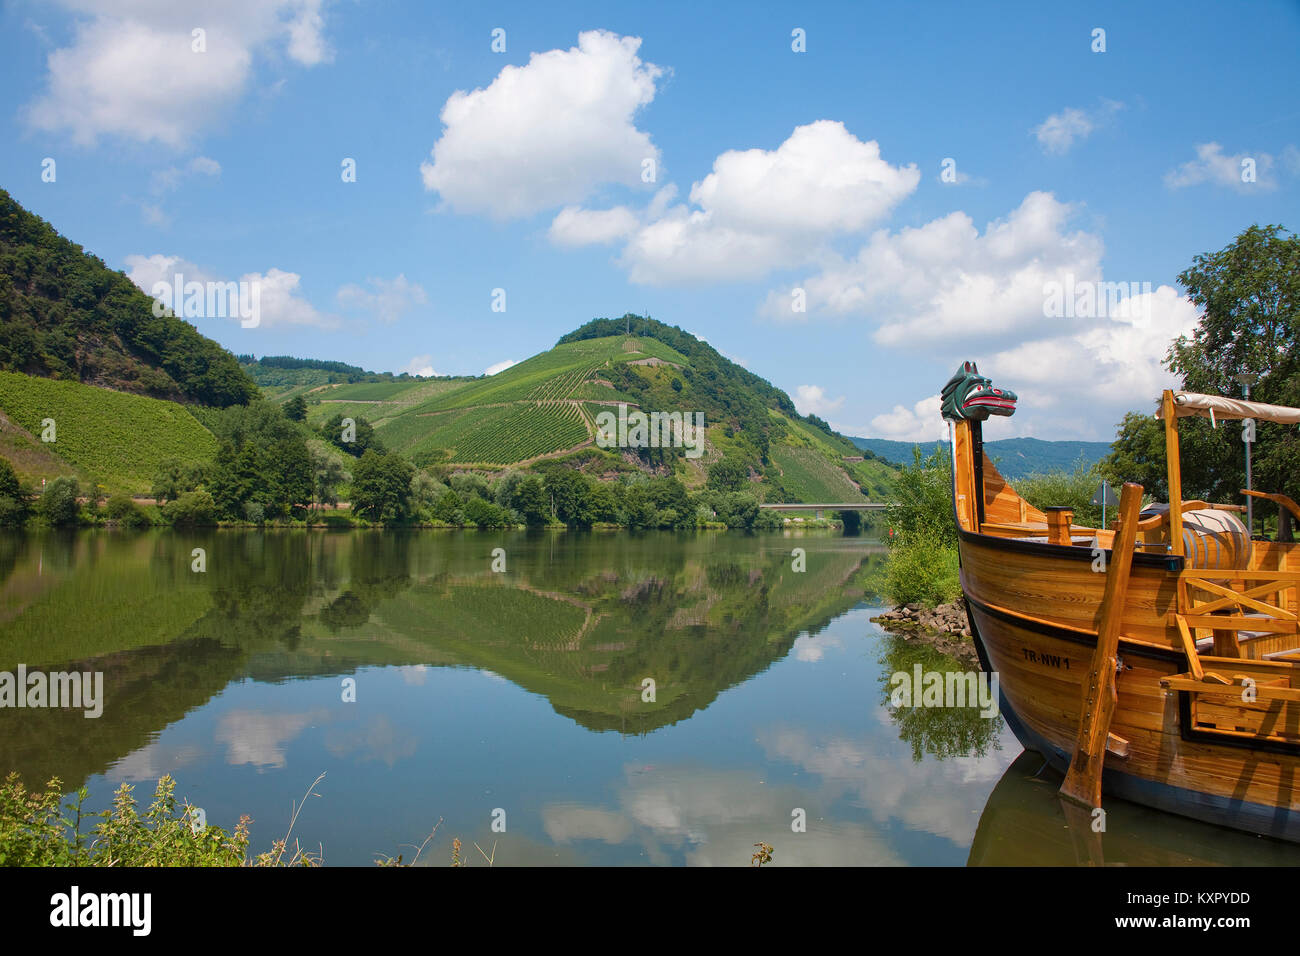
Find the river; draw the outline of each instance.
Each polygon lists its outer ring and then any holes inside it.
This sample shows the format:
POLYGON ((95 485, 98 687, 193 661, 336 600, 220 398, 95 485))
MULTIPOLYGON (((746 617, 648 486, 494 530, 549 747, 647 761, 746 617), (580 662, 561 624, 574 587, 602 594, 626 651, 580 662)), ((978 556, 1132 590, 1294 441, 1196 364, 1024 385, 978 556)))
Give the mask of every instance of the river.
POLYGON ((252 850, 264 850, 287 830, 294 804, 322 773, 292 833, 328 865, 369 865, 382 856, 411 855, 441 819, 419 862, 446 865, 456 837, 473 865, 630 864, 748 865, 758 842, 773 847, 772 865, 856 865, 1300 863, 1300 849, 1110 801, 1105 835, 1073 825, 1054 793, 1059 781, 1022 750, 1001 719, 967 708, 901 707, 890 702, 891 674, 959 669, 955 661, 886 633, 869 620, 881 610, 870 588, 885 551, 874 539, 813 532, 769 535, 709 534, 226 531, 201 533, 93 531, 0 536, 0 670, 101 672, 105 683, 100 717, 69 709, 0 708, 0 774, 16 769, 31 786, 57 775, 67 791, 85 784, 93 810, 106 806, 118 784, 131 783, 143 804, 164 772, 211 823, 231 830, 242 814, 252 816, 252 850))

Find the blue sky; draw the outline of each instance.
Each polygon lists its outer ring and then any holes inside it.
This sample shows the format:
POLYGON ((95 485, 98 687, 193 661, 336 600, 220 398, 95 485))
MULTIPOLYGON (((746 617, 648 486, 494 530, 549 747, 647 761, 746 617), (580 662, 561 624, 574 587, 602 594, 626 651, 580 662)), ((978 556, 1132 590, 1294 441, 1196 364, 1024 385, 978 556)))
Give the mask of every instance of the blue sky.
POLYGON ((998 4, 699 5, 492 4, 473 9, 389 0, 190 3, 169 0, 15 3, 0 9, 2 186, 57 229, 150 289, 159 276, 260 282, 262 322, 254 329, 223 317, 195 317, 197 327, 234 351, 337 359, 379 370, 472 374, 536 353, 590 318, 643 312, 697 334, 850 434, 921 439, 940 430, 934 396, 963 358, 1021 394, 1021 411, 989 434, 1108 439, 1124 410, 1147 407, 1167 379, 1158 363, 1169 340, 1197 318, 1175 289, 1177 273, 1251 224, 1300 222, 1300 3, 998 4), (1048 286, 1074 289, 1100 282, 1132 284, 1130 308, 1045 315, 1048 286), (340 176, 344 159, 356 160, 356 182, 340 176), (505 312, 492 310, 495 289, 505 290, 505 312), (54 182, 41 179, 46 158, 55 160, 54 182))

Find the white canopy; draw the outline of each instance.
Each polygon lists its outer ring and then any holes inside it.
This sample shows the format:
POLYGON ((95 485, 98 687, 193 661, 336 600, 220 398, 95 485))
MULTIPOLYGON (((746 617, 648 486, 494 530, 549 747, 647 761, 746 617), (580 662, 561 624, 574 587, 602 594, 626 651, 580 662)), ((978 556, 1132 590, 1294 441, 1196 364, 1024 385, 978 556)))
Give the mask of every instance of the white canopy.
MULTIPOLYGON (((1247 418, 1284 424, 1300 424, 1300 409, 1190 392, 1177 391, 1173 393, 1177 417, 1199 416, 1220 419, 1242 419, 1247 418)), ((1156 413, 1156 417, 1163 418, 1163 406, 1156 413)))

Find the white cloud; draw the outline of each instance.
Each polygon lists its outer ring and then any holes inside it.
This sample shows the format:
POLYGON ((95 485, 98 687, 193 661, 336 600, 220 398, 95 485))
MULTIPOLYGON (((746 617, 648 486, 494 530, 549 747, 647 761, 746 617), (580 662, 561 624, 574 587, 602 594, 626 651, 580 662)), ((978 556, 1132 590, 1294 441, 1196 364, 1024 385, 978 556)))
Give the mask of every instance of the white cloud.
POLYGON ((896 403, 890 411, 874 416, 862 437, 882 438, 903 441, 923 442, 947 438, 948 430, 940 415, 940 396, 935 394, 918 401, 909 407, 896 403))
MULTIPOLYGON (((265 273, 251 272, 240 275, 236 281, 256 285, 258 292, 259 327, 278 325, 306 325, 332 329, 339 324, 337 317, 319 311, 300 295, 301 275, 271 267, 265 273)), ((177 256, 156 255, 129 255, 125 257, 128 278, 150 296, 156 282, 175 284, 175 276, 180 273, 184 285, 194 282, 205 283, 222 283, 230 280, 177 256)), ((240 321, 239 316, 227 316, 228 321, 240 321)))
POLYGON ((1094 127, 1091 121, 1083 111, 1073 108, 1066 108, 1060 113, 1051 115, 1034 131, 1040 146, 1048 153, 1062 154, 1068 151, 1076 139, 1082 139, 1091 133, 1094 127))
POLYGON ((397 370, 399 373, 406 372, 412 375, 424 377, 433 377, 438 375, 431 364, 432 354, 415 355, 404 367, 397 370))
MULTIPOLYGON (((1214 142, 1196 145, 1197 157, 1166 173, 1164 180, 1167 186, 1174 189, 1205 183, 1228 187, 1243 192, 1253 188, 1273 189, 1277 185, 1273 175, 1274 157, 1267 153, 1224 155, 1220 144, 1214 142), (1243 181, 1243 162, 1253 161, 1255 182, 1243 181)), ((1290 158, 1284 150, 1284 158, 1290 158)))
POLYGON ((1133 410, 1153 411, 1161 389, 1178 385, 1178 378, 1161 365, 1171 340, 1192 331, 1200 317, 1197 307, 1171 287, 1163 284, 1151 292, 1138 295, 1131 311, 1142 320, 1115 318, 1062 322, 1058 332, 1009 347, 980 362, 981 372, 1018 393, 1020 399, 1016 425, 1020 434, 1112 438, 1113 431, 1093 432, 1096 422, 1117 423, 1125 412, 1133 410))
POLYGON ((691 188, 690 204, 671 206, 646 221, 629 242, 621 258, 634 282, 650 284, 754 278, 777 268, 799 265, 817 253, 822 243, 835 235, 858 231, 884 216, 917 187, 921 175, 915 166, 894 167, 882 158, 876 141, 861 142, 838 121, 822 120, 798 128, 775 150, 726 151, 716 159, 711 173, 691 188))
POLYGON ((518 360, 509 359, 491 365, 484 370, 484 375, 491 376, 496 374, 518 364, 518 360))
POLYGON ((143 142, 158 142, 174 147, 186 146, 203 125, 213 122, 242 97, 250 84, 255 59, 284 47, 290 59, 308 67, 330 58, 322 32, 321 0, 206 0, 182 5, 166 0, 64 0, 63 5, 77 15, 72 43, 48 54, 45 90, 25 108, 27 123, 45 132, 65 131, 79 144, 92 144, 102 135, 116 135, 143 142), (194 51, 194 29, 205 30, 205 52, 194 51))
MULTIPOLYGON (((823 270, 797 284, 807 295, 807 318, 819 314, 864 317, 877 324, 874 338, 879 344, 930 347, 937 343, 977 340, 985 344, 991 336, 1021 334, 1043 323, 1044 284, 1071 276, 1080 281, 1100 279, 1103 244, 1098 235, 1066 229, 1074 208, 1043 192, 1032 192, 1007 217, 988 224, 982 236, 968 215, 958 211, 916 228, 906 228, 897 233, 876 231, 853 259, 829 258, 823 270)), ((763 310, 778 321, 791 318, 791 289, 771 291, 763 310)))
POLYGON ((625 238, 632 234, 639 224, 639 217, 624 205, 605 210, 588 210, 573 206, 567 206, 555 217, 548 232, 550 239, 558 245, 573 246, 608 243, 625 238))
MULTIPOLYGON (((1114 426, 1129 410, 1152 411, 1162 388, 1176 387, 1179 379, 1160 364, 1172 339, 1191 332, 1200 317, 1196 306, 1171 287, 1163 284, 1151 292, 1139 293, 1123 316, 1060 320, 1039 330, 1038 335, 990 353, 966 354, 953 350, 947 357, 954 369, 962 358, 977 358, 981 373, 1019 395, 1015 417, 993 419, 990 424, 999 430, 998 438, 1014 435, 1091 440, 1111 440, 1114 426)), ((874 416, 863 435, 907 441, 922 441, 947 438, 947 429, 939 414, 940 398, 936 393, 908 407, 899 403, 889 412, 874 416)))
POLYGON ((635 113, 653 100, 663 70, 638 58, 641 39, 598 30, 581 32, 577 47, 532 54, 526 66, 506 66, 488 87, 471 92, 457 91, 447 99, 440 116, 445 128, 432 150, 432 162, 421 163, 424 188, 437 192, 448 207, 458 212, 483 212, 497 219, 518 218, 564 204, 580 202, 606 183, 642 188, 642 162, 648 158, 659 164, 659 153, 648 134, 635 127, 635 113))
POLYGON ((337 300, 342 308, 365 313, 376 320, 388 324, 395 322, 415 307, 427 303, 427 294, 420 284, 409 282, 403 273, 393 279, 371 278, 367 280, 373 291, 369 291, 355 284, 344 285, 337 291, 337 300))
POLYGON ((199 156, 182 166, 172 165, 154 172, 151 177, 151 192, 155 195, 162 195, 178 188, 183 179, 192 176, 205 176, 214 178, 220 176, 222 169, 218 161, 205 156, 199 156))
POLYGON ((798 385, 795 390, 793 400, 797 410, 802 415, 814 414, 823 417, 838 410, 843 404, 844 400, 842 396, 832 400, 827 397, 822 387, 814 385, 798 385))
POLYGON ((1104 99, 1100 108, 1091 111, 1070 107, 1050 116, 1033 131, 1041 148, 1047 153, 1059 155, 1069 152, 1076 140, 1081 141, 1105 123, 1114 113, 1123 108, 1124 104, 1104 99))
POLYGON ((286 765, 286 747, 306 729, 316 723, 329 718, 328 711, 316 710, 300 713, 271 713, 253 710, 232 710, 222 715, 214 732, 215 741, 227 747, 226 763, 232 765, 250 764, 255 766, 279 768, 286 765))

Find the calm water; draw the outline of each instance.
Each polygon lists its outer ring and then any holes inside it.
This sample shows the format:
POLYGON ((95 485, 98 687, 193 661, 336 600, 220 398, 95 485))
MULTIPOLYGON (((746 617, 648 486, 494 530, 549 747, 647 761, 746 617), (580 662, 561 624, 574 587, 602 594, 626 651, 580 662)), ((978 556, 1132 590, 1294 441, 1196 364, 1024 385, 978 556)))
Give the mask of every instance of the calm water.
POLYGON ((1300 863, 1300 849, 1109 802, 1108 834, 1096 838, 1070 820, 1054 795, 1060 779, 1035 777, 1041 760, 1022 751, 1002 722, 971 710, 891 709, 888 676, 897 670, 957 668, 955 662, 880 632, 868 581, 884 555, 876 541, 811 533, 798 536, 236 532, 198 534, 105 532, 0 538, 0 670, 102 670, 106 701, 100 719, 57 710, 0 710, 0 774, 16 768, 30 784, 58 775, 68 790, 85 783, 98 810, 124 780, 144 802, 163 772, 216 824, 230 829, 242 813, 253 816, 253 849, 262 850, 287 829, 292 804, 324 772, 294 834, 331 864, 367 864, 420 843, 440 817, 444 821, 420 860, 444 865, 456 836, 480 864, 473 840, 503 864, 747 864, 757 841, 775 846, 774 864, 1300 863), (206 550, 206 572, 191 571, 193 548, 206 550), (806 549, 806 572, 791 570, 794 547, 806 549), (807 833, 791 832, 794 810, 806 812, 807 833), (492 571, 495 548, 504 549, 505 573, 492 571), (355 702, 344 702, 346 680, 355 680, 355 702))

